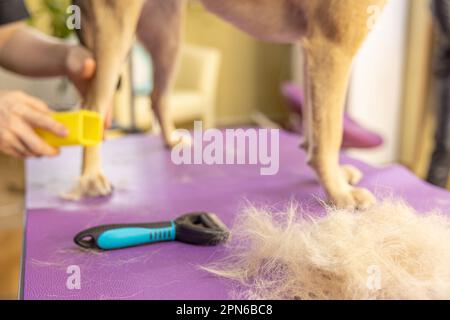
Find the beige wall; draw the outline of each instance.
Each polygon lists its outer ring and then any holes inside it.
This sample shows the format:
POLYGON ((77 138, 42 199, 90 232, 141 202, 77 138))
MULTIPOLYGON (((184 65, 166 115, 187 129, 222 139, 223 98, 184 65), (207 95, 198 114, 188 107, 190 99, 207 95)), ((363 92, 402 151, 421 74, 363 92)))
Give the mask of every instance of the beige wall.
POLYGON ((401 132, 400 133, 401 142, 400 147, 400 162, 411 169, 417 174, 423 177, 426 175, 429 163, 431 151, 434 146, 434 133, 433 122, 435 113, 433 106, 432 99, 435 91, 432 87, 432 73, 431 75, 433 52, 433 23, 427 2, 423 1, 412 1, 410 11, 408 49, 408 53, 406 59, 405 82, 401 132))
MULTIPOLYGON (((49 32, 49 20, 46 16, 45 14, 41 14, 40 13, 39 18, 36 22, 36 27, 40 29, 41 31, 45 32, 49 32)), ((42 0, 25 0, 25 2, 30 13, 37 12, 41 9, 42 0)))
POLYGON ((218 48, 222 54, 222 63, 218 94, 218 103, 217 118, 219 124, 236 124, 248 122, 252 113, 257 109, 274 118, 284 117, 283 103, 279 93, 280 82, 290 78, 290 48, 286 45, 278 45, 263 43, 252 38, 207 12, 198 3, 191 3, 188 9, 185 34, 186 42, 218 48))

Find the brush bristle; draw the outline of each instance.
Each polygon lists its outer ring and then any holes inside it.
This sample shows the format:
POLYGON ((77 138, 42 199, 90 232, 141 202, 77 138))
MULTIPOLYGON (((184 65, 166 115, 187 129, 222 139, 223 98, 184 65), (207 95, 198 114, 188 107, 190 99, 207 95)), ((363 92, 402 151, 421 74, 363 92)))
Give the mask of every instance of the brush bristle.
POLYGON ((209 214, 208 216, 217 227, 225 233, 229 233, 230 231, 228 227, 222 222, 216 214, 209 214))

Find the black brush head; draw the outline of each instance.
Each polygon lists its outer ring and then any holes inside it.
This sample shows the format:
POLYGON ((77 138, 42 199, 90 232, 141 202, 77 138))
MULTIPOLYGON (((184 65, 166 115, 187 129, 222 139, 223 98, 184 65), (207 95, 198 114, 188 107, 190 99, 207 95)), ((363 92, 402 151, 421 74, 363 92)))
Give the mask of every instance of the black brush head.
POLYGON ((211 213, 201 212, 199 213, 193 213, 182 216, 175 221, 176 225, 176 240, 186 243, 197 245, 217 245, 228 240, 230 232, 224 223, 219 219, 217 215, 211 213))

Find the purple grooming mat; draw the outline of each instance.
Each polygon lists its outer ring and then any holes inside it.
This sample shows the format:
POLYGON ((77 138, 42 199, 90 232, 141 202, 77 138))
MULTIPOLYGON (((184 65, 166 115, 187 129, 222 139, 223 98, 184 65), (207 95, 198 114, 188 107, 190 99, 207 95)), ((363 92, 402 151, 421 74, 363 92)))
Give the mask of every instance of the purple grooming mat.
MULTIPOLYGON (((102 253, 81 251, 73 242, 73 238, 79 231, 102 224, 165 221, 193 211, 207 211, 216 213, 229 227, 241 208, 249 201, 258 204, 270 204, 275 207, 282 207, 291 200, 297 200, 307 209, 313 210, 319 214, 323 213, 316 197, 323 199, 324 195, 312 171, 305 163, 305 153, 298 148, 298 136, 280 132, 280 172, 275 176, 260 176, 259 167, 247 165, 239 166, 175 165, 171 162, 170 151, 165 149, 159 137, 141 136, 131 136, 105 143, 103 153, 106 173, 115 186, 115 195, 104 199, 92 199, 77 203, 66 202, 58 198, 58 194, 71 187, 78 175, 81 161, 80 148, 66 148, 58 159, 31 160, 27 162, 26 231, 24 249, 21 295, 25 299, 229 299, 233 284, 202 271, 199 267, 220 258, 223 253, 223 247, 197 247, 175 242, 159 244, 102 253), (67 272, 70 266, 79 266, 82 288, 71 290, 65 284, 70 276, 67 272)), ((343 156, 343 162, 353 164, 363 170, 366 175, 362 185, 374 191, 378 196, 393 195, 407 199, 412 206, 421 211, 437 208, 450 213, 450 193, 422 182, 406 169, 397 165, 381 168, 376 168, 343 156)))

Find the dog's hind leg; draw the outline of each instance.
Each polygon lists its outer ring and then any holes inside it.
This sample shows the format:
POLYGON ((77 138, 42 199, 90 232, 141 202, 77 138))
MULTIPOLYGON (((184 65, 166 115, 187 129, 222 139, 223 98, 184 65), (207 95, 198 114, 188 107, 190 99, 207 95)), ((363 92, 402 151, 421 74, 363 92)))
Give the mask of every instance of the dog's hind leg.
POLYGON ((378 4, 381 9, 386 1, 366 1, 334 0, 330 1, 317 2, 314 16, 317 20, 312 23, 307 37, 302 41, 306 54, 307 91, 308 137, 308 152, 309 162, 315 170, 325 189, 331 201, 338 207, 365 208, 376 202, 374 196, 368 191, 351 185, 361 179, 359 171, 346 167, 341 167, 339 163, 340 148, 342 143, 344 105, 352 62, 354 56, 368 33, 367 18, 367 7, 372 3, 378 4))
MULTIPOLYGON (((121 67, 125 60, 134 39, 136 27, 144 0, 131 0, 127 1, 117 0, 82 0, 74 2, 82 8, 83 15, 82 36, 87 47, 93 51, 97 64, 97 68, 95 76, 91 83, 83 103, 84 108, 98 112, 105 116, 111 103, 117 85, 121 67)), ((102 172, 101 157, 101 147, 97 146, 84 149, 82 175, 76 187, 67 195, 68 199, 76 200, 86 196, 91 197, 106 196, 112 192, 112 186, 102 172)))
POLYGON ((138 25, 138 36, 151 55, 153 63, 154 75, 154 89, 151 95, 151 102, 153 111, 161 127, 162 133, 165 143, 168 147, 172 147, 180 141, 180 137, 175 136, 175 127, 168 100, 168 95, 172 88, 179 55, 181 39, 182 20, 185 7, 185 0, 148 0, 144 6, 141 18, 138 25))

